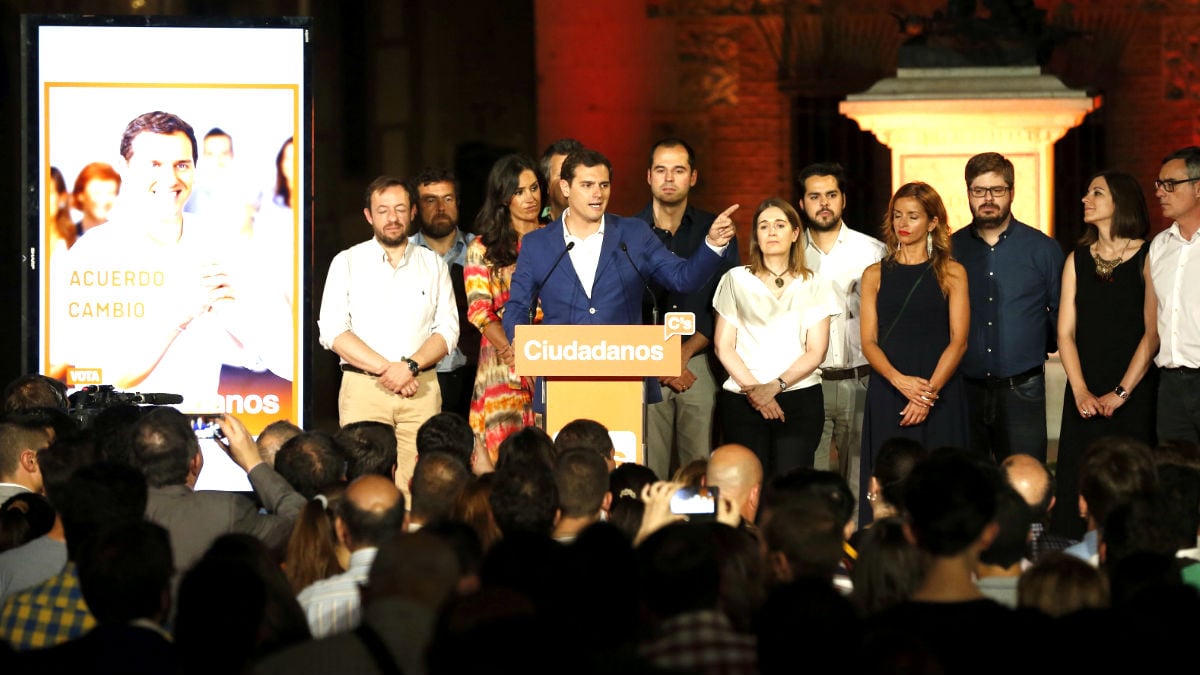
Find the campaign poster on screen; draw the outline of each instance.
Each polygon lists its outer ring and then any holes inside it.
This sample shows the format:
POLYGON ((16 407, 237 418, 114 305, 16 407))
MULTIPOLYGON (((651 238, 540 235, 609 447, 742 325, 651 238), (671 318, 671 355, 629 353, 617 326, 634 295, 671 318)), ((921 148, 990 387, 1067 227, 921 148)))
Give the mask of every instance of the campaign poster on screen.
POLYGON ((41 371, 64 381, 73 390, 89 385, 111 385, 120 392, 182 394, 181 410, 198 413, 230 412, 238 415, 255 435, 273 420, 301 422, 302 346, 307 335, 302 309, 307 185, 302 160, 306 153, 305 28, 42 25, 37 28, 37 78, 41 219, 38 347, 41 371))

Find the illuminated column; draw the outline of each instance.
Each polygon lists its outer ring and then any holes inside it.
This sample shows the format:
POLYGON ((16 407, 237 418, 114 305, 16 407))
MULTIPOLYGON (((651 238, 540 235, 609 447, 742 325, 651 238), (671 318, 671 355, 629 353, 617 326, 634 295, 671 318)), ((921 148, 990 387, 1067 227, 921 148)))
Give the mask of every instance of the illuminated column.
POLYGON ((945 202, 953 230, 970 223, 964 180, 964 166, 971 155, 992 150, 1007 156, 1015 165, 1014 214, 1018 219, 1053 236, 1054 161, 1053 144, 1102 103, 1100 97, 1091 97, 1086 91, 1069 89, 1056 77, 1041 74, 1038 67, 973 68, 898 69, 897 77, 881 80, 865 92, 848 96, 838 109, 892 149, 892 192, 908 181, 923 181, 935 187, 945 202))

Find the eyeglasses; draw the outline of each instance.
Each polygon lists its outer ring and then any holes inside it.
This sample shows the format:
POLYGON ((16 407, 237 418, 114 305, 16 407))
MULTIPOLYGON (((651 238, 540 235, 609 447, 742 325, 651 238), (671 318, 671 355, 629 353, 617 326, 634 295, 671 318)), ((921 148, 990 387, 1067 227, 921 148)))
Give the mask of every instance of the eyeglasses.
POLYGON ((995 186, 991 187, 975 187, 969 188, 969 194, 975 198, 983 198, 989 194, 994 198, 998 199, 1007 196, 1012 189, 1008 186, 995 186))
POLYGON ((1175 179, 1155 180, 1154 183, 1156 189, 1161 189, 1165 192, 1172 193, 1177 185, 1193 182, 1200 180, 1200 176, 1195 178, 1181 179, 1175 179))

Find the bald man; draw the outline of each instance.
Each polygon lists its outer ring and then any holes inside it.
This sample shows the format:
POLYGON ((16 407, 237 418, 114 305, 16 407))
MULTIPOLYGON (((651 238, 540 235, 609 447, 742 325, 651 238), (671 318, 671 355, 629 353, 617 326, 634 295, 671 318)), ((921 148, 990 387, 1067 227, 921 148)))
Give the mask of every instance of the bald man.
POLYGON ((339 540, 351 553, 349 566, 346 572, 314 583, 302 590, 297 598, 306 615, 314 639, 357 628, 360 620, 361 609, 359 588, 365 584, 379 545, 387 541, 401 528, 405 513, 405 502, 403 496, 393 481, 379 475, 369 474, 356 479, 349 484, 338 506, 335 519, 335 531, 339 540))
POLYGON ((1014 454, 1006 458, 1001 465, 1009 483, 1021 496, 1029 506, 1032 521, 1028 549, 1028 560, 1035 562, 1047 552, 1064 549, 1076 542, 1068 538, 1049 532, 1046 528, 1055 503, 1055 488, 1054 479, 1047 467, 1039 459, 1027 454, 1014 454))
POLYGON ((706 485, 718 487, 720 494, 733 502, 744 523, 753 524, 756 518, 762 486, 763 474, 762 466, 757 456, 747 447, 737 444, 726 444, 715 449, 709 459, 705 481, 706 485))

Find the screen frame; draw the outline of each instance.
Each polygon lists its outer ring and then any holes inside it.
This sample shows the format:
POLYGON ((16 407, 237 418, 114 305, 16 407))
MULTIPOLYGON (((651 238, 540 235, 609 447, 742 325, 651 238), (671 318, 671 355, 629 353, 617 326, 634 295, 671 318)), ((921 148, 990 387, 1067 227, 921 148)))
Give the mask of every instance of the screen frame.
POLYGON ((21 222, 21 286, 20 328, 23 339, 20 357, 22 372, 43 372, 42 347, 47 336, 43 331, 43 277, 42 264, 48 252, 44 250, 42 201, 44 185, 41 146, 40 88, 42 68, 40 61, 40 33, 46 27, 122 28, 255 29, 285 29, 302 31, 302 78, 299 96, 299 123, 295 135, 301 186, 292 197, 292 208, 298 211, 298 280, 294 300, 296 307, 295 361, 296 365, 292 422, 302 427, 313 411, 313 359, 311 342, 313 337, 313 163, 314 65, 311 17, 188 17, 166 16, 103 16, 26 14, 21 16, 21 119, 22 143, 20 214, 21 222))

